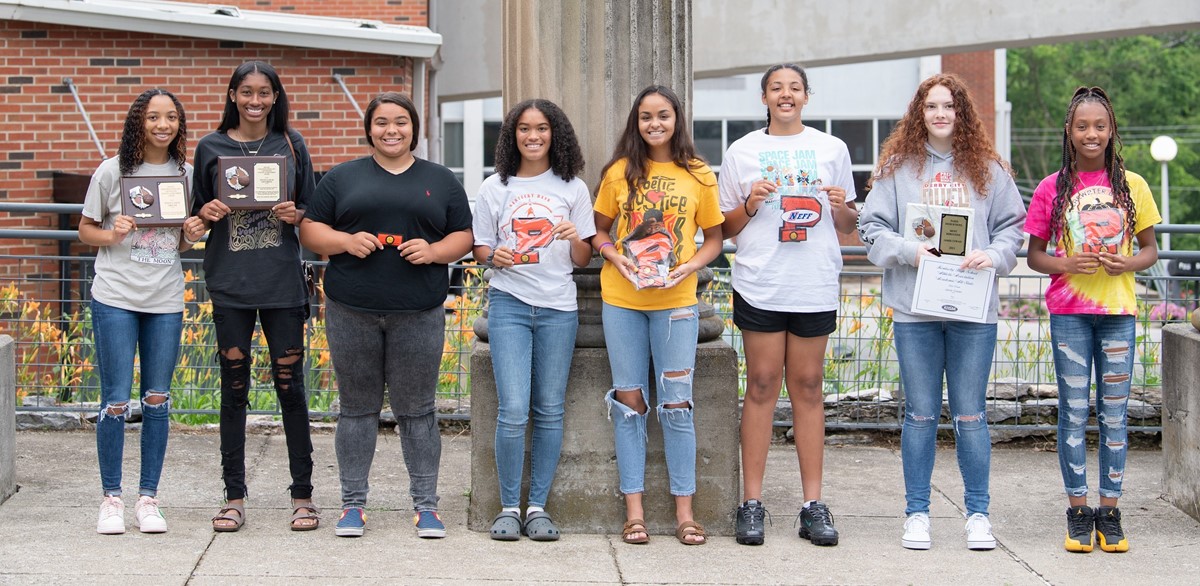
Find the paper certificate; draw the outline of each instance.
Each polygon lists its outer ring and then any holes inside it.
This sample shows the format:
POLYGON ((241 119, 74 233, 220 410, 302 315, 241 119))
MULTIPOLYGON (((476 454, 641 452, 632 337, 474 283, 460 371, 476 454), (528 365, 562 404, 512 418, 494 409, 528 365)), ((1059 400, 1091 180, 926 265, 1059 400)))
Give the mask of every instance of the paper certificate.
POLYGON ((951 258, 925 257, 919 264, 911 309, 911 313, 947 319, 983 323, 987 321, 987 312, 996 277, 995 268, 975 269, 960 269, 961 259, 951 258))

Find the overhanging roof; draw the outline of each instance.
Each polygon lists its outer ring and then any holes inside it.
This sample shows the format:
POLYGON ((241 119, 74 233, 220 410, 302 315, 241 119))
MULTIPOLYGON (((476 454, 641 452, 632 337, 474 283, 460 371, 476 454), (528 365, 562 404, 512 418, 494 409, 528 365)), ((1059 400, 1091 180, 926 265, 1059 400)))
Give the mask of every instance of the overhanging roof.
POLYGON ((442 43, 442 36, 425 27, 386 24, 381 21, 314 16, 288 13, 246 10, 231 6, 155 0, 0 0, 0 19, 201 38, 423 58, 431 58, 442 43))

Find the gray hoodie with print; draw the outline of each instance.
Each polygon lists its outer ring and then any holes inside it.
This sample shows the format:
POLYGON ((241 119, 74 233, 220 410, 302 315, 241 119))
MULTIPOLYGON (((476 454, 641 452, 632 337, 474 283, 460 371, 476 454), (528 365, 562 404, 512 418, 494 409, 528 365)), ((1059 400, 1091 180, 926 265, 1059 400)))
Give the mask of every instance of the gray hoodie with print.
MULTIPOLYGON (((999 163, 991 163, 991 180, 985 192, 987 197, 980 197, 964 175, 954 169, 952 154, 939 153, 927 144, 924 169, 910 161, 887 177, 876 179, 858 219, 858 229, 872 263, 884 269, 883 303, 893 309, 893 318, 899 322, 937 321, 937 318, 909 313, 917 274, 916 259, 921 243, 903 239, 901 225, 908 202, 920 203, 923 184, 940 172, 948 172, 958 180, 968 184, 975 223, 969 250, 984 250, 990 258, 998 276, 1007 276, 1016 265, 1016 255, 1024 241, 1023 228, 1026 210, 1012 177, 999 163)), ((990 324, 996 321, 999 302, 997 289, 993 288, 988 312, 990 324)))

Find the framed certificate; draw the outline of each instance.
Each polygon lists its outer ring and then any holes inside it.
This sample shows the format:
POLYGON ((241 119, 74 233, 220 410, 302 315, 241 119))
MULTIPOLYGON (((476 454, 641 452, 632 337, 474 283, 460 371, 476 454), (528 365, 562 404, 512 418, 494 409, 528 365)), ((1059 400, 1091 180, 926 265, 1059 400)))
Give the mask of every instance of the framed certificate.
POLYGON ((274 156, 242 156, 218 157, 218 172, 217 195, 219 200, 233 209, 266 209, 290 199, 287 187, 287 158, 275 154, 274 156))
POLYGON ((926 256, 919 263, 911 310, 911 313, 941 318, 981 323, 987 322, 987 312, 996 278, 996 271, 992 267, 977 270, 960 268, 961 259, 926 256))
POLYGON ((120 190, 121 202, 121 214, 133 217, 139 228, 148 227, 181 227, 190 210, 189 194, 184 176, 146 176, 144 177, 122 177, 120 190))
POLYGON ((974 210, 969 207, 962 207, 915 203, 908 203, 902 228, 905 239, 927 243, 940 251, 943 255, 964 256, 970 252, 974 225, 974 210))

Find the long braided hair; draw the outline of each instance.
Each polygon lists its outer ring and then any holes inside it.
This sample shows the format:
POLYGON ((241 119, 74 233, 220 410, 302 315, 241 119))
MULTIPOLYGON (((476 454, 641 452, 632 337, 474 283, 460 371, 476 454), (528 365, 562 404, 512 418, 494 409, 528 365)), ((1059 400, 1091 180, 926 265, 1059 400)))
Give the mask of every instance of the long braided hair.
POLYGON ((1113 191, 1114 204, 1123 211, 1125 218, 1125 239, 1131 241, 1134 236, 1136 212, 1127 180, 1123 160, 1120 153, 1122 144, 1114 111, 1107 93, 1100 87, 1079 87, 1074 94, 1066 114, 1062 143, 1062 164, 1056 180, 1056 195, 1053 202, 1050 226, 1051 238, 1060 239, 1067 250, 1073 249, 1073 242, 1069 231, 1065 225, 1066 214, 1071 204, 1071 196, 1076 185, 1080 185, 1075 148, 1071 138, 1071 128, 1079 104, 1094 103, 1102 105, 1108 113, 1111 134, 1109 142, 1105 149, 1105 169, 1113 191))
POLYGON ((179 118, 178 132, 168 147, 168 155, 177 164, 181 174, 185 171, 187 136, 186 114, 180 101, 168 90, 157 88, 145 90, 137 97, 131 105, 126 117, 121 141, 118 152, 118 161, 122 175, 131 175, 136 168, 144 163, 146 138, 145 125, 146 112, 151 98, 161 95, 168 97, 173 103, 179 118))

